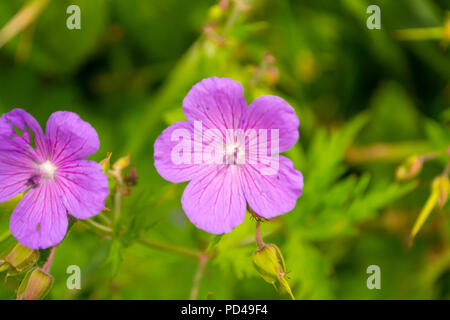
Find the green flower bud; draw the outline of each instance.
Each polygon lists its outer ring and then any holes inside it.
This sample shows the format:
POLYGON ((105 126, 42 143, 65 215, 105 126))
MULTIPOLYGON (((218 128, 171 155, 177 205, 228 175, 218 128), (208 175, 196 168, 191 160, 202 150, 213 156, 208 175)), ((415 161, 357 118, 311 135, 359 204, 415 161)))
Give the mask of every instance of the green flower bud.
POLYGON ((293 300, 294 298, 292 292, 289 285, 287 281, 287 274, 284 259, 280 250, 276 245, 272 244, 266 244, 260 249, 255 251, 252 255, 252 260, 255 267, 258 272, 265 281, 271 284, 276 288, 276 282, 278 281, 282 289, 289 293, 293 300))
POLYGON ((284 260, 279 249, 276 245, 271 244, 267 244, 262 248, 255 251, 252 255, 253 264, 258 272, 263 278, 267 282, 271 284, 275 284, 279 277, 279 275, 284 274, 286 270, 284 260))
POLYGON ((18 243, 10 247, 2 253, 0 255, 0 272, 3 271, 8 270, 8 276, 11 276, 19 274, 25 271, 31 267, 37 262, 39 258, 39 254, 38 250, 32 250, 18 243))
POLYGON ((108 152, 107 155, 108 156, 99 163, 103 169, 104 174, 105 173, 109 170, 110 166, 110 159, 112 155, 112 153, 110 152, 108 152))
POLYGON ((428 217, 434 208, 438 205, 442 207, 446 202, 448 197, 449 187, 449 181, 448 177, 442 176, 438 176, 433 180, 431 188, 431 193, 427 200, 418 217, 414 225, 410 235, 410 241, 412 241, 422 227, 428 217))
POLYGON ((401 165, 397 168, 396 173, 396 177, 399 181, 403 181, 408 180, 413 178, 419 174, 422 168, 423 163, 423 159, 421 157, 417 156, 411 156, 401 165))
POLYGON ((131 155, 129 153, 128 155, 120 158, 113 164, 113 170, 120 173, 121 171, 129 166, 130 162, 131 155))
POLYGON ((209 8, 208 15, 210 20, 219 20, 223 15, 223 10, 220 5, 215 5, 209 8))
POLYGON ((52 286, 53 282, 53 277, 47 273, 40 269, 36 267, 29 271, 25 277, 22 281, 18 289, 17 294, 17 300, 42 300, 48 293, 52 286))

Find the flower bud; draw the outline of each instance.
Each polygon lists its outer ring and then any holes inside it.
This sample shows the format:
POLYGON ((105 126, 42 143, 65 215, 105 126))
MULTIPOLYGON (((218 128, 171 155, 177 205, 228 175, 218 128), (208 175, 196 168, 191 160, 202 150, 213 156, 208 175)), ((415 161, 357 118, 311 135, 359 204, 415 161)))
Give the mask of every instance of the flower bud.
POLYGON ((267 69, 264 75, 264 78, 267 84, 271 86, 273 86, 278 82, 279 78, 279 73, 278 68, 274 67, 271 67, 267 69))
POLYGON ((131 155, 129 153, 128 155, 120 158, 113 164, 113 170, 118 172, 122 172, 121 171, 129 166, 130 162, 131 155))
POLYGON ((423 162, 422 158, 418 156, 411 156, 401 165, 397 168, 396 173, 396 177, 399 181, 403 181, 408 180, 413 178, 419 174, 422 168, 423 162))
POLYGON ((280 250, 276 245, 272 244, 266 244, 260 249, 255 251, 252 255, 253 264, 258 272, 265 281, 271 284, 276 288, 276 282, 278 281, 282 289, 286 290, 291 296, 294 300, 294 298, 288 283, 287 282, 287 274, 284 259, 280 250))
POLYGON ((410 235, 410 241, 412 241, 425 222, 428 217, 432 211, 437 205, 444 206, 446 202, 448 197, 449 187, 449 181, 448 177, 442 176, 438 176, 433 180, 431 188, 431 193, 426 202, 419 215, 414 225, 410 235))
POLYGON ((449 185, 450 183, 448 177, 442 176, 435 178, 433 182, 433 188, 435 188, 438 195, 438 204, 441 209, 446 203, 448 199, 449 189, 449 185))
POLYGON ((21 273, 25 271, 31 267, 37 262, 39 258, 39 254, 38 250, 32 250, 18 243, 15 245, 10 247, 0 255, 0 271, 8 270, 8 276, 16 275, 21 273))
POLYGON ((18 289, 17 294, 17 300, 42 300, 48 293, 52 286, 53 282, 53 277, 47 273, 40 269, 36 267, 29 271, 22 281, 18 289))
POLYGON ((280 251, 276 245, 271 244, 267 244, 262 248, 255 251, 252 255, 253 264, 258 272, 263 278, 266 282, 273 284, 278 280, 279 275, 285 273, 285 266, 283 258, 280 251))
POLYGON ((137 184, 138 176, 137 171, 135 167, 132 167, 129 173, 125 175, 124 180, 125 184, 130 187, 136 186, 137 184))
POLYGON ((214 20, 215 21, 220 19, 221 18, 222 18, 224 12, 221 6, 219 5, 215 5, 209 8, 208 15, 210 20, 214 20))
POLYGON ((109 170, 110 166, 110 159, 112 155, 111 151, 110 153, 109 151, 107 154, 107 157, 99 163, 102 167, 103 168, 103 172, 105 173, 109 170))

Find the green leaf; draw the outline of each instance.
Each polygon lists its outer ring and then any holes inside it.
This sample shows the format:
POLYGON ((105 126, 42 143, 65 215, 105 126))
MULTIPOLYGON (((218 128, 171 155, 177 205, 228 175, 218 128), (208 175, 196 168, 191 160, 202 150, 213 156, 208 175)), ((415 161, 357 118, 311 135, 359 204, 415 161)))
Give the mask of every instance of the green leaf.
POLYGON ((106 270, 107 273, 110 278, 113 278, 117 273, 121 264, 122 260, 122 244, 117 240, 112 240, 110 246, 108 255, 102 265, 103 270, 106 270))

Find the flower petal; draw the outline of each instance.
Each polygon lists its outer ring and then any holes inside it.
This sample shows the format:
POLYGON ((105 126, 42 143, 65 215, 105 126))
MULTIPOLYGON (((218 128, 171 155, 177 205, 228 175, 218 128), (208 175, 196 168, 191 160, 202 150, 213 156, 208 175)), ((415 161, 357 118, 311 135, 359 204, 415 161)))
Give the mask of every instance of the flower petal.
POLYGON ((219 234, 228 232, 244 221, 246 210, 246 204, 241 187, 239 167, 235 166, 220 166, 211 170, 201 178, 196 178, 189 183, 184 192, 182 198, 182 205, 185 212, 191 222, 199 228, 214 234, 219 234))
POLYGON ((12 153, 8 155, 0 151, 0 202, 6 201, 14 197, 28 189, 30 180, 36 170, 32 168, 32 163, 28 163, 29 158, 25 158, 20 154, 16 154, 12 153))
POLYGON ((68 219, 66 211, 59 197, 58 191, 50 180, 47 180, 42 182, 38 188, 30 189, 21 200, 13 212, 10 222, 10 230, 14 237, 23 245, 31 249, 45 249, 55 245, 62 241, 66 233, 68 224, 68 219))
POLYGON ((36 167, 35 163, 45 158, 45 153, 47 149, 46 141, 41 128, 35 119, 22 109, 14 109, 0 118, 0 203, 10 199, 27 189, 29 180, 36 172, 36 167), (32 148, 33 138, 36 145, 37 149, 32 148))
POLYGON ((244 167, 243 182, 243 188, 246 200, 253 211, 264 218, 269 219, 292 210, 295 207, 297 198, 301 196, 303 185, 303 177, 301 173, 295 169, 291 160, 283 156, 279 156, 279 164, 278 173, 271 175, 265 175, 261 174, 262 165, 257 166, 247 165, 244 167))
POLYGON ((56 177, 56 183, 60 189, 61 198, 65 207, 71 215, 79 219, 87 219, 97 214, 104 209, 105 200, 109 193, 108 180, 101 166, 97 163, 93 161, 83 160, 79 160, 67 164, 59 168, 56 177))
POLYGON ((50 148, 52 162, 56 164, 60 164, 66 161, 83 159, 94 153, 98 150, 100 144, 98 136, 96 131, 89 123, 82 120, 77 114, 66 111, 59 111, 52 114, 49 119, 46 126, 46 135, 50 148))
POLYGON ((247 111, 247 104, 243 96, 243 89, 240 83, 230 79, 213 77, 205 79, 194 85, 183 101, 183 108, 185 115, 189 122, 201 121, 204 127, 219 129, 225 135, 224 128, 240 128, 242 119, 247 111))
POLYGON ((0 122, 0 140, 1 150, 6 151, 12 151, 21 152, 36 160, 42 160, 46 154, 47 148, 47 143, 39 123, 28 113, 22 109, 14 109, 8 113, 2 115, 0 122), (33 149, 32 143, 34 143, 37 150, 33 149))
POLYGON ((285 101, 281 98, 276 96, 262 96, 252 102, 249 108, 243 125, 245 129, 278 129, 279 143, 279 152, 283 152, 291 148, 297 141, 299 137, 299 120, 295 113, 294 109, 285 101))
MULTIPOLYGON (((171 182, 176 183, 192 180, 194 177, 203 175, 204 170, 208 170, 209 165, 203 163, 203 158, 196 162, 194 158, 194 132, 192 124, 185 121, 181 121, 173 124, 165 130, 156 140, 154 146, 154 165, 159 174, 165 179, 171 182), (183 143, 186 143, 184 150, 182 152, 183 143), (176 146, 181 146, 180 148, 176 146)), ((201 144, 201 150, 197 154, 201 155, 206 142, 201 144)))

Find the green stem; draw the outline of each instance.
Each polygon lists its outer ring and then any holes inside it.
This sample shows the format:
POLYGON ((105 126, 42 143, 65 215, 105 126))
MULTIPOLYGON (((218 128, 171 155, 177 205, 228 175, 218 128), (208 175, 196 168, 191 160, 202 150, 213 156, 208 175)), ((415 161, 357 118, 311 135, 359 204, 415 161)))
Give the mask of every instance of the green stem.
POLYGON ((159 250, 164 251, 176 253, 187 256, 198 258, 200 258, 202 254, 202 252, 172 245, 166 244, 157 243, 151 240, 142 238, 138 242, 148 247, 159 250))
POLYGON ((110 219, 103 213, 102 212, 98 215, 107 225, 111 226, 109 225, 112 225, 112 223, 110 219))
POLYGON ((87 219, 80 222, 85 222, 89 224, 89 225, 97 230, 101 231, 103 233, 107 232, 106 233, 110 234, 113 232, 112 228, 110 228, 94 221, 90 219, 87 219))
POLYGON ((224 30, 224 34, 226 34, 236 22, 239 17, 241 13, 241 11, 238 4, 235 2, 232 11, 225 25, 224 30))
POLYGON ((10 40, 19 33, 21 32, 37 19, 49 2, 49 0, 34 0, 24 5, 0 31, 0 49, 10 40))
POLYGON ((121 206, 122 195, 120 190, 120 186, 117 186, 114 203, 114 224, 115 226, 118 222, 120 218, 121 206))
POLYGON ((444 27, 432 27, 430 28, 416 28, 396 30, 395 33, 397 39, 407 41, 427 40, 438 39, 442 39, 444 36, 444 27))
POLYGON ((0 242, 2 242, 8 238, 10 235, 11 237, 11 233, 10 230, 8 230, 1 235, 0 236, 0 242))

